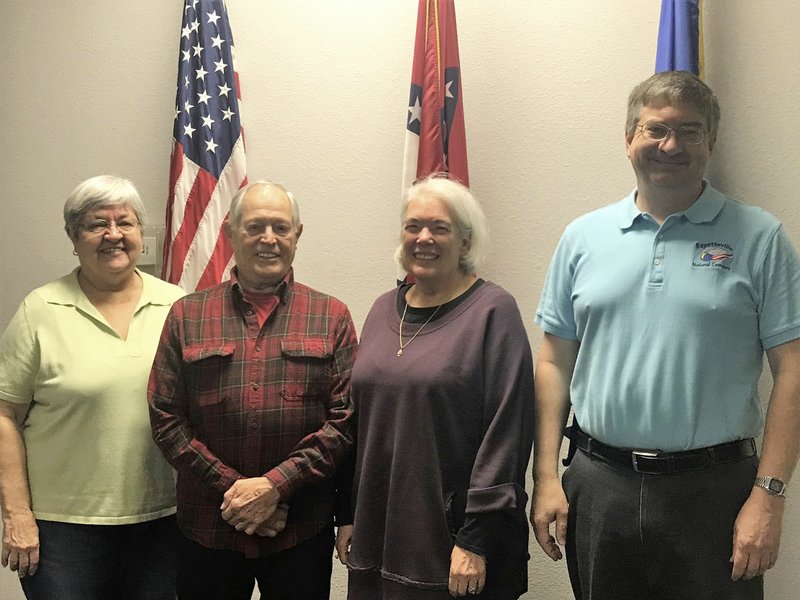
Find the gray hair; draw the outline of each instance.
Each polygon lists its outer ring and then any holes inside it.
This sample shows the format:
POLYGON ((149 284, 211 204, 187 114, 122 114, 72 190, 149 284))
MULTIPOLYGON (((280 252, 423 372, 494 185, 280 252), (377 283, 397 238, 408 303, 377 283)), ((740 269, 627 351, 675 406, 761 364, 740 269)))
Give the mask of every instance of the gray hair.
POLYGON ((64 228, 71 240, 77 241, 81 224, 86 214, 94 210, 127 204, 133 209, 141 231, 145 226, 145 208, 140 196, 132 182, 125 178, 109 175, 100 175, 88 179, 79 184, 70 194, 65 202, 63 211, 65 224, 64 228))
POLYGON ((264 187, 271 190, 276 190, 282 192, 289 200, 292 213, 293 228, 296 230, 301 226, 299 205, 293 194, 286 189, 283 185, 266 180, 259 180, 247 184, 241 188, 234 196, 231 201, 228 220, 230 224, 237 225, 240 223, 241 215, 241 204, 246 194, 252 189, 256 187, 264 187))
POLYGON ((716 138, 720 119, 720 109, 719 104, 712 90, 697 76, 687 71, 665 71, 652 76, 635 87, 629 96, 626 123, 626 134, 632 135, 637 125, 640 111, 643 106, 656 106, 660 104, 673 105, 680 103, 686 103, 695 107, 705 118, 712 145, 716 138))
MULTIPOLYGON (((433 196, 445 204, 452 215, 456 229, 463 240, 469 240, 467 252, 459 257, 459 268, 465 274, 474 273, 484 262, 488 254, 489 246, 489 235, 484 212, 475 196, 465 185, 440 174, 433 174, 409 187, 405 192, 401 208, 401 227, 406 215, 410 202, 423 196, 433 196)), ((406 268, 402 261, 402 243, 395 252, 395 258, 402 268, 406 268)))

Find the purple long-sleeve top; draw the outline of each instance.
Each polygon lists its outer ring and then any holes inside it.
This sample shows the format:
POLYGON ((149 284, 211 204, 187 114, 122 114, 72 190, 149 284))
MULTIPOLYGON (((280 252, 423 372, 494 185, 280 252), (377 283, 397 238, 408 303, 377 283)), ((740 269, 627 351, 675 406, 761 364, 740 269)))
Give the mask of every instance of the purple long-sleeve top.
POLYGON ((352 373, 352 394, 358 418, 357 454, 354 487, 354 527, 349 565, 353 572, 380 571, 383 577, 408 585, 431 589, 446 589, 453 543, 487 558, 487 585, 497 578, 519 577, 526 586, 527 530, 525 480, 533 436, 533 365, 530 347, 515 300, 501 288, 487 281, 440 318, 430 321, 410 343, 409 338, 420 326, 404 324, 404 352, 398 357, 400 317, 395 289, 377 299, 364 325, 359 355, 352 373))

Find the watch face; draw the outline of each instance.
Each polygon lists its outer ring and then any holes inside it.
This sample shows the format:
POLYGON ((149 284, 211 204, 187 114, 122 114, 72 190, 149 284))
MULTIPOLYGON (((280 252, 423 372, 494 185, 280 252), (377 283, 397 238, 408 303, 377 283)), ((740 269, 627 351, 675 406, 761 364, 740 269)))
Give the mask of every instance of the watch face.
POLYGON ((769 490, 775 493, 779 493, 783 490, 784 484, 780 480, 774 479, 769 480, 769 490))

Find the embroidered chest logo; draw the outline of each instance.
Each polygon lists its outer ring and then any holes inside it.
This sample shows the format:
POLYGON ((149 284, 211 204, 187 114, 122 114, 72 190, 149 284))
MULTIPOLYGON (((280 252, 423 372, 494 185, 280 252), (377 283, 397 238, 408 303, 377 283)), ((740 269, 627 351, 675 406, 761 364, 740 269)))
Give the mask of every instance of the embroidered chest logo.
POLYGON ((734 250, 729 244, 716 242, 702 243, 699 242, 695 244, 695 252, 693 260, 693 267, 706 268, 717 268, 730 270, 734 255, 734 250))

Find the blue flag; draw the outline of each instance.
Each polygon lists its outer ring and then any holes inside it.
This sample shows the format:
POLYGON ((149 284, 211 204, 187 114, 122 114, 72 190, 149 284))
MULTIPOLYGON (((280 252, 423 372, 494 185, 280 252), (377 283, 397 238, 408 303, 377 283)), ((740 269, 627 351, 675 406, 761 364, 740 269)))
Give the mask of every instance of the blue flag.
POLYGON ((655 72, 675 70, 689 71, 697 75, 701 75, 700 0, 662 0, 658 37, 655 72))

